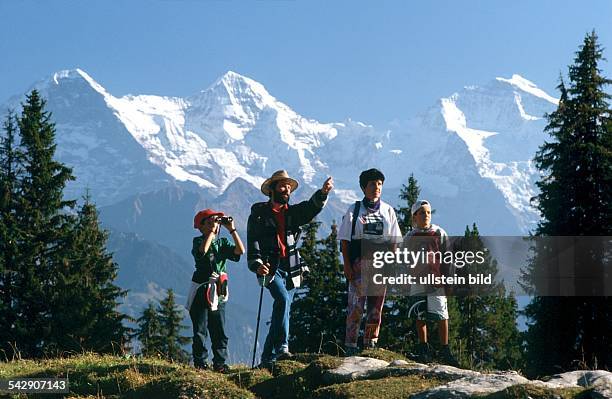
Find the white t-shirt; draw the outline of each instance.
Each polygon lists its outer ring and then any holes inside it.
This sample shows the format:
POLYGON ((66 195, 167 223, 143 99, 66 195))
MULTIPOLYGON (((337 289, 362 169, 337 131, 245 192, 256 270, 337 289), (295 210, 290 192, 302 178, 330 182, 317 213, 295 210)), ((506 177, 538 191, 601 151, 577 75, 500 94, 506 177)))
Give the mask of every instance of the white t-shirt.
MULTIPOLYGON (((394 243, 398 244, 402 242, 402 234, 398 224, 396 214, 393 208, 388 204, 380 200, 380 206, 378 210, 374 212, 369 212, 366 206, 361 201, 359 212, 359 216, 355 226, 355 233, 352 239, 366 239, 378 243, 394 243)), ((341 240, 351 241, 351 235, 353 215, 355 204, 353 203, 349 208, 343 218, 338 234, 338 239, 341 240)))

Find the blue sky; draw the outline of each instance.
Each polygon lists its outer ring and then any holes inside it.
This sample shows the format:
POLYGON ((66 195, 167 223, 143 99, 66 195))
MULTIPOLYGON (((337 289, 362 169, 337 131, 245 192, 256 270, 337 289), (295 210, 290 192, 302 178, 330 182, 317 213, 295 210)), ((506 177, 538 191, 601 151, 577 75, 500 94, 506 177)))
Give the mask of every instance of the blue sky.
MULTIPOLYGON (((516 0, 414 1, 224 0, 177 0, 65 1, 0 0, 0 55, 0 104, 13 95, 24 92, 33 82, 58 70, 81 67, 114 95, 147 94, 187 96, 205 88, 226 71, 232 70, 260 81, 271 93, 303 115, 326 122, 351 118, 380 125, 396 119, 405 119, 464 86, 484 83, 496 77, 519 73, 553 95, 559 73, 565 73, 586 33, 595 28, 608 58, 612 59, 612 1, 516 0)), ((602 65, 606 75, 612 78, 612 65, 608 61, 602 65)))

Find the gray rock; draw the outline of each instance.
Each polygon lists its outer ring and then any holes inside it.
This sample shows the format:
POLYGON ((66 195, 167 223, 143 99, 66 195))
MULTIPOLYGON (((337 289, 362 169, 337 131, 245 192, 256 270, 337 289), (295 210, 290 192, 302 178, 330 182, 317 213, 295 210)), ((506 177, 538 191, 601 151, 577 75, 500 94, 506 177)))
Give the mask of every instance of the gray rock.
POLYGON ((337 368, 326 371, 323 376, 324 380, 330 383, 337 383, 348 382, 359 379, 367 379, 372 372, 388 366, 390 363, 383 360, 357 356, 352 356, 344 359, 341 365, 337 368))
POLYGON ((411 364, 412 363, 406 362, 408 361, 398 359, 391 362, 388 366, 389 367, 396 367, 407 366, 411 364))
POLYGON ((608 384, 612 384, 612 372, 601 370, 577 370, 551 376, 546 382, 549 384, 555 384, 561 387, 577 386, 588 387, 607 383, 608 384))
POLYGON ((445 380, 456 380, 461 378, 470 377, 475 377, 483 375, 476 371, 468 370, 446 365, 441 365, 433 364, 429 365, 425 371, 425 375, 445 380))
POLYGON ((609 381, 607 383, 603 384, 599 384, 593 387, 592 396, 593 398, 598 399, 608 399, 612 398, 612 383, 611 385, 609 381))
POLYGON ((430 378, 436 378, 444 380, 452 380, 470 376, 476 376, 481 374, 474 371, 461 369, 450 366, 440 365, 429 365, 418 363, 414 363, 398 360, 391 363, 385 361, 357 356, 345 358, 341 366, 335 369, 327 370, 323 376, 326 382, 331 383, 341 383, 364 379, 375 379, 394 376, 419 375, 430 378))
POLYGON ((524 384, 529 382, 529 380, 515 372, 503 372, 505 373, 485 374, 480 374, 468 376, 459 379, 429 390, 420 393, 413 396, 414 399, 440 399, 463 398, 469 398, 474 396, 497 392, 517 384, 524 384))
POLYGON ((558 388, 566 388, 587 387, 593 389, 592 394, 594 398, 608 399, 612 398, 612 372, 600 370, 592 371, 575 371, 554 375, 545 381, 535 380, 531 381, 514 371, 489 373, 486 374, 445 365, 413 363, 401 360, 396 360, 390 363, 386 361, 358 356, 345 358, 338 368, 325 371, 323 377, 326 384, 343 383, 365 379, 377 379, 392 376, 400 376, 417 375, 427 378, 434 378, 448 382, 444 384, 412 396, 415 399, 437 399, 466 398, 498 392, 515 385, 522 384, 530 384, 553 389, 558 388))
POLYGON ((593 388, 592 396, 596 398, 612 398, 612 372, 601 370, 578 370, 576 371, 568 372, 551 376, 551 378, 544 382, 545 385, 550 387, 557 388, 578 387, 577 386, 593 388))
POLYGON ((388 367, 370 371, 367 375, 366 375, 361 378, 377 379, 392 376, 396 377, 401 376, 414 375, 418 375, 425 378, 436 378, 445 381, 449 381, 459 379, 464 377, 481 375, 480 373, 468 370, 464 370, 449 366, 437 365, 427 365, 418 363, 401 366, 394 366, 389 365, 388 367))

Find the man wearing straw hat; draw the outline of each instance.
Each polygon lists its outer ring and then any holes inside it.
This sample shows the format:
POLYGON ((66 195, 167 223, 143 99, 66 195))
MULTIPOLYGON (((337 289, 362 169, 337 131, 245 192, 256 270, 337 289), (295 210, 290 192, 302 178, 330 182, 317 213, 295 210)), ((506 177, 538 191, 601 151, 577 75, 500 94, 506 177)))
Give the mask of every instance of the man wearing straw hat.
POLYGON ((247 229, 247 259, 249 269, 257 274, 260 281, 269 291, 274 300, 270 328, 263 347, 261 367, 271 368, 277 359, 286 359, 292 357, 288 347, 289 335, 289 314, 295 288, 300 287, 304 275, 309 270, 301 261, 297 247, 301 226, 310 222, 324 207, 329 193, 333 188, 333 178, 327 178, 322 187, 314 193, 310 199, 294 205, 289 204, 290 195, 298 188, 298 182, 290 177, 286 171, 280 169, 262 183, 261 192, 270 198, 267 202, 255 203, 251 208, 247 229))

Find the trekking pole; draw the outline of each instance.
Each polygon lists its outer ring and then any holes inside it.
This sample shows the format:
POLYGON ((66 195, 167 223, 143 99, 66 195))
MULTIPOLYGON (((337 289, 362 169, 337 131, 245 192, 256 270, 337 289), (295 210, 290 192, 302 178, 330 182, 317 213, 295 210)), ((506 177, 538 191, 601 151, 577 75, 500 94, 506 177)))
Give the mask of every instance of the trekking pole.
POLYGON ((254 368, 256 353, 258 341, 258 335, 260 320, 262 301, 264 288, 265 276, 264 279, 261 284, 260 294, 259 298, 259 302, 257 318, 256 327, 255 341, 254 346, 252 362, 252 368, 254 368))

